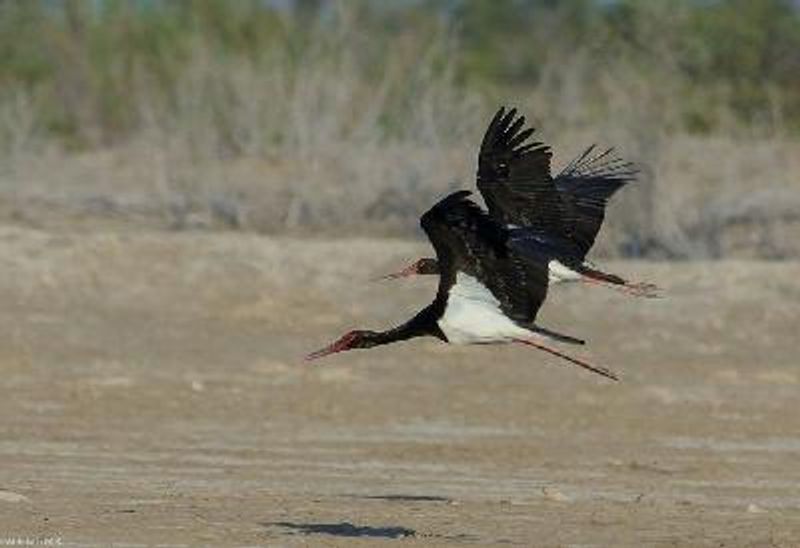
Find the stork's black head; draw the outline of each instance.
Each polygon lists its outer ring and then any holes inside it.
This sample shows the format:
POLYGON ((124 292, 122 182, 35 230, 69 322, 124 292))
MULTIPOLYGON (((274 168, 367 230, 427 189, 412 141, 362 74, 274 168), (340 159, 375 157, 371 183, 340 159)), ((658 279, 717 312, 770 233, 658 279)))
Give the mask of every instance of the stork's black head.
POLYGON ((436 259, 432 258, 421 258, 415 263, 416 269, 416 273, 422 275, 434 275, 440 273, 439 265, 436 259))
POLYGON ((310 361, 316 359, 335 353, 355 349, 366 349, 380 344, 378 337, 380 333, 367 330, 353 330, 345 334, 337 340, 326 347, 310 354, 305 357, 306 361, 310 361))
POLYGON ((402 278, 417 275, 434 275, 440 273, 439 266, 437 260, 433 258, 421 258, 410 265, 399 271, 382 277, 380 278, 381 280, 402 278))

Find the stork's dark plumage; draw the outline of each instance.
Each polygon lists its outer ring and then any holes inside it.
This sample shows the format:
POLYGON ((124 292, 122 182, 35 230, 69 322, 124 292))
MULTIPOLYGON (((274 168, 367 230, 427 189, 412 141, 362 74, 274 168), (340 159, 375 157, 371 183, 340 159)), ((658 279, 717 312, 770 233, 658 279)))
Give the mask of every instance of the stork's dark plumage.
POLYGON ((616 380, 616 376, 608 370, 567 355, 545 343, 549 341, 583 344, 581 340, 539 327, 534 322, 539 309, 547 296, 549 255, 545 253, 535 257, 534 251, 523 257, 516 249, 513 230, 498 222, 468 198, 470 191, 461 191, 452 194, 440 201, 422 216, 421 225, 435 249, 440 279, 436 299, 404 324, 384 332, 364 331, 351 331, 329 346, 309 355, 307 359, 314 359, 345 350, 367 348, 422 336, 432 336, 453 344, 503 343, 516 342, 534 346, 596 373, 616 380))
MULTIPOLYGON (((553 259, 548 269, 550 282, 581 281, 610 285, 636 295, 655 296, 656 287, 650 284, 631 283, 618 276, 600 271, 586 263, 586 255, 593 245, 604 219, 607 202, 616 191, 635 178, 636 171, 632 165, 613 156, 611 150, 596 154, 593 145, 553 178, 550 172, 551 148, 540 142, 528 142, 534 130, 525 127, 525 117, 518 117, 515 108, 507 112, 502 107, 493 118, 483 138, 478 159, 477 186, 485 200, 490 216, 501 225, 514 229, 511 246, 522 256, 551 255, 553 259)), ((387 279, 420 274, 437 274, 439 270, 435 259, 423 258, 387 279)))

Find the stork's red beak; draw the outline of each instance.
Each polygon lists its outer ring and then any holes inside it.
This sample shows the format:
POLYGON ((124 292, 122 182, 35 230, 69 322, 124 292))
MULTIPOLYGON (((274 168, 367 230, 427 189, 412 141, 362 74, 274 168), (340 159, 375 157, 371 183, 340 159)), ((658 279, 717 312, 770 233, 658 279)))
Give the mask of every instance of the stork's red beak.
POLYGON ((344 348, 337 348, 336 342, 334 344, 309 354, 305 357, 305 361, 312 361, 340 351, 345 350, 344 348))
POLYGON ((376 278, 375 281, 381 281, 386 280, 403 278, 413 276, 418 274, 418 265, 416 262, 400 271, 376 278))
POLYGON ((306 361, 312 361, 332 354, 350 349, 354 339, 353 333, 348 333, 328 346, 309 354, 305 358, 306 361))

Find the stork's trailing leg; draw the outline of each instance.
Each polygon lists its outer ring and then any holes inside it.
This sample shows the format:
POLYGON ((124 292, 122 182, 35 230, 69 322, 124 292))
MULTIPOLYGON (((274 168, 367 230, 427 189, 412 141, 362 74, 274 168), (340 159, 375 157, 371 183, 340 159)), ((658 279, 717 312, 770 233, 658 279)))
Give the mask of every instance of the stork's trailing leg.
POLYGON ((515 339, 515 342, 535 347, 559 357, 567 361, 600 375, 616 381, 619 380, 615 373, 604 367, 600 366, 596 366, 585 361, 566 354, 539 341, 530 339, 515 339))
POLYGON ((657 298, 661 297, 661 289, 655 284, 644 282, 631 282, 616 275, 603 272, 592 268, 585 267, 580 270, 582 276, 581 279, 584 283, 603 285, 610 288, 636 297, 657 298))

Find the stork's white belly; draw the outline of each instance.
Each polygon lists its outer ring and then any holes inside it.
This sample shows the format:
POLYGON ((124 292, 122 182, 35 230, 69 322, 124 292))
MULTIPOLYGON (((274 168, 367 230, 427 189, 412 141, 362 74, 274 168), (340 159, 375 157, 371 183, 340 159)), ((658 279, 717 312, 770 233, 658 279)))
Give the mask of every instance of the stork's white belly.
POLYGON ((571 268, 556 260, 551 260, 548 265, 548 274, 549 282, 552 284, 577 281, 581 279, 582 275, 571 268))
POLYGON ((459 272, 455 284, 451 287, 445 312, 437 323, 449 342, 456 344, 466 344, 504 342, 515 338, 530 337, 530 331, 517 325, 502 312, 500 303, 486 287, 473 277, 459 272))

